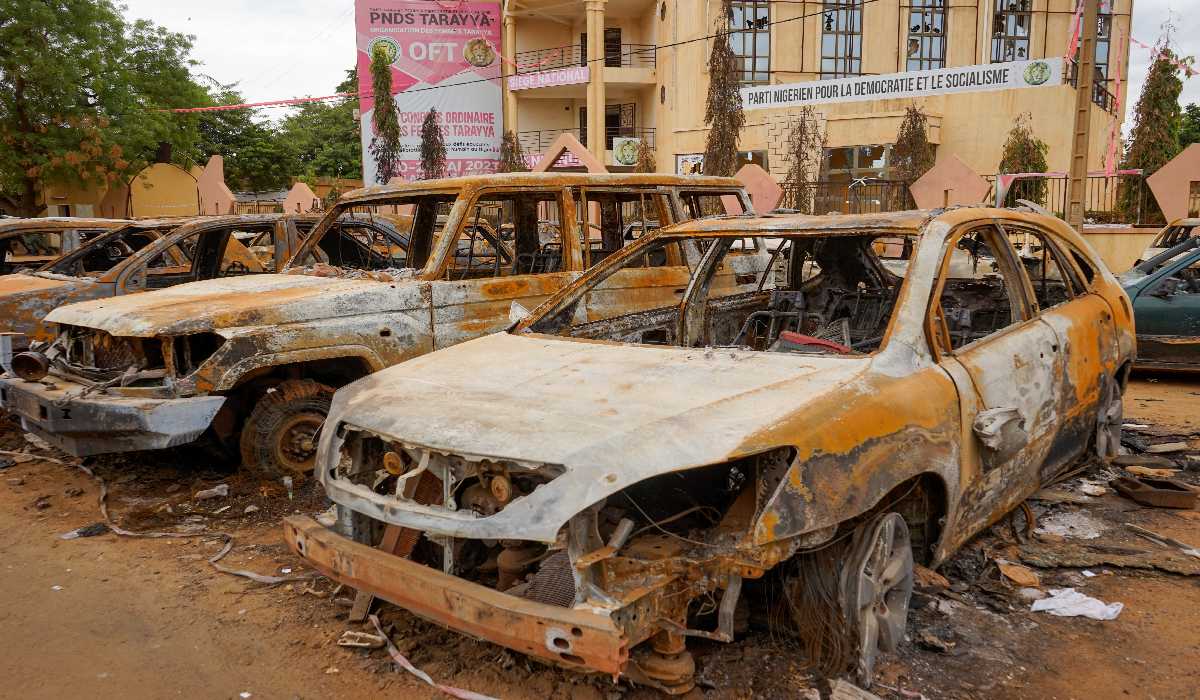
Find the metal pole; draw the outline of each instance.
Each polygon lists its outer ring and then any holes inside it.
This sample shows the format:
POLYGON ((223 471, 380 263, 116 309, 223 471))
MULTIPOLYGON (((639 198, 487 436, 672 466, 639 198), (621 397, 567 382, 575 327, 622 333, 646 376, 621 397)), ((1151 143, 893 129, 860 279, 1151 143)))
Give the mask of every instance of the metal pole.
POLYGON ((1099 0, 1083 0, 1084 6, 1080 47, 1076 59, 1076 85, 1074 130, 1069 174, 1067 222, 1082 234, 1086 200, 1086 186, 1090 132, 1090 119, 1093 85, 1098 6, 1099 0))

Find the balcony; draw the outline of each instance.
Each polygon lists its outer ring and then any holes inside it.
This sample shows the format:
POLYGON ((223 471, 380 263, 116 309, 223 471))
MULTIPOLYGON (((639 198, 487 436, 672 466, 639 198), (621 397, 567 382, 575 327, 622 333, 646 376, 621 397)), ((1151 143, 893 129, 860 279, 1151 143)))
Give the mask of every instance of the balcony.
MULTIPOLYGON (((521 131, 517 135, 522 151, 526 154, 541 154, 548 150, 553 142, 563 133, 572 133, 579 141, 586 146, 587 131, 575 128, 563 128, 528 131, 521 131)), ((606 130, 606 150, 611 150, 613 145, 613 139, 619 137, 640 138, 648 147, 655 147, 655 128, 628 128, 610 127, 606 130)))
MULTIPOLYGON (((1106 85, 1108 81, 1098 71, 1093 81, 1092 96, 1092 102, 1111 114, 1117 114, 1117 99, 1108 89, 1106 85)), ((1073 87, 1077 86, 1077 77, 1078 65, 1074 60, 1065 62, 1066 82, 1073 87)))
MULTIPOLYGON (((578 44, 558 47, 519 52, 515 54, 516 73, 521 74, 577 66, 587 65, 584 48, 578 44)), ((611 68, 629 68, 652 69, 656 68, 656 49, 655 45, 639 44, 612 44, 606 43, 604 49, 605 58, 604 66, 611 68)))

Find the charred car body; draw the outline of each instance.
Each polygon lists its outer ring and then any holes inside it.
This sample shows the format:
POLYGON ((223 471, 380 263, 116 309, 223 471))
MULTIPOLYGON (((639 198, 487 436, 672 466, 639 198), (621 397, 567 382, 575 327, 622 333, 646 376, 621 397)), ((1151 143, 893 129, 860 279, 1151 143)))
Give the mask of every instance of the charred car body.
POLYGON ((661 230, 599 266, 511 329, 398 365, 344 388, 335 397, 319 447, 317 473, 340 512, 334 529, 298 515, 284 521, 291 548, 328 576, 457 630, 563 666, 626 677, 673 693, 692 687, 688 636, 731 642, 743 591, 769 590, 805 631, 837 629, 866 683, 878 648, 891 649, 903 635, 914 560, 937 566, 969 538, 1066 470, 1087 451, 1114 454, 1120 423, 1120 396, 1135 346, 1128 300, 1089 245, 1061 221, 1025 211, 965 208, 942 211, 830 217, 777 216, 708 218, 661 230), (603 306, 602 289, 633 262, 686 244, 706 251, 672 303, 630 312, 603 306), (781 241, 779 251, 751 290, 720 284, 736 244, 749 236, 781 241), (1023 234, 1038 239, 1041 264, 1023 263, 1009 241, 1023 234), (833 609, 836 625, 814 624, 833 609), (975 265, 957 264, 967 250, 975 265))
MULTIPOLYGON (((293 257, 285 273, 193 283, 139 295, 60 307, 47 318, 63 330, 45 354, 55 368, 45 383, 0 379, 3 405, 20 414, 28 428, 75 455, 164 447, 190 442, 210 428, 215 438, 240 449, 244 466, 274 473, 311 470, 315 438, 334 388, 397 362, 505 328, 513 301, 531 308, 573 280, 588 266, 622 249, 623 225, 633 220, 673 222, 695 216, 726 199, 749 209, 749 200, 736 180, 649 175, 517 174, 494 177, 469 177, 369 188, 349 194, 321 221, 293 257), (594 211, 587 227, 576 224, 576 212, 594 211), (334 223, 347 214, 356 216, 355 226, 334 223)), ((607 297, 614 308, 637 309, 674 299, 689 275, 686 260, 674 254, 645 259, 641 268, 621 277, 607 297)), ((765 266, 765 255, 742 254, 751 281, 754 261, 765 266)))

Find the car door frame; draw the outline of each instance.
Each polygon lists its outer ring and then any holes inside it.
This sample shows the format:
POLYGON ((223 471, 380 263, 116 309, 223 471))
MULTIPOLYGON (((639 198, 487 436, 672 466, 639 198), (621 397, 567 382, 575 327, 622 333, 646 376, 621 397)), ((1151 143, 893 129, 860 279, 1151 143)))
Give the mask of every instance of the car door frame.
POLYGON ((1056 435, 1052 405, 1048 405, 1059 392, 1054 364, 1041 362, 1048 352, 1057 352, 1057 334, 1037 314, 1033 291, 998 218, 987 217, 960 223, 946 235, 925 313, 926 334, 933 362, 949 375, 958 390, 961 425, 959 466, 960 498, 954 531, 971 534, 988 525, 1039 488, 1038 473, 1056 435), (984 226, 994 231, 990 244, 994 253, 1002 252, 1003 259, 997 259, 1002 279, 1012 279, 1010 325, 953 350, 940 301, 959 239, 984 226), (1022 373, 1034 382, 1049 383, 1041 391, 1049 397, 1040 404, 1034 404, 1036 392, 1021 396, 1019 387, 1030 388, 1027 384, 1013 380, 1022 373), (990 429, 995 429, 996 439, 983 437, 990 429), (1040 364, 1034 364, 1032 354, 1038 354, 1040 364), (992 379, 985 374, 1003 372, 992 379))
MULTIPOLYGON (((174 286, 198 279, 180 281, 165 287, 149 287, 145 282, 147 265, 162 253, 169 254, 178 261, 179 256, 174 251, 179 249, 179 243, 185 239, 194 235, 203 235, 213 230, 230 229, 225 246, 221 249, 221 257, 224 261, 228 240, 233 240, 232 229, 240 225, 276 225, 275 221, 240 222, 224 220, 215 222, 203 222, 183 225, 173 229, 150 245, 143 248, 108 273, 114 281, 115 294, 119 295, 174 286)), ((194 254, 189 261, 191 274, 195 269, 194 254)), ((246 254, 252 257, 247 249, 246 254)))
POLYGON ((510 315, 512 304, 516 303, 526 309, 533 308, 577 279, 582 272, 574 203, 566 187, 541 185, 494 185, 463 191, 451 212, 439 239, 434 241, 431 257, 421 276, 429 282, 429 307, 433 349, 439 349, 483 335, 502 330, 511 324, 510 315), (560 207, 562 250, 562 269, 558 271, 457 280, 444 279, 461 236, 472 223, 467 215, 480 200, 517 194, 522 192, 553 194, 560 207), (469 298, 473 286, 481 297, 510 305, 502 315, 466 319, 464 313, 453 319, 454 314, 445 315, 439 321, 439 310, 455 308, 463 310, 473 301, 469 298), (439 333, 439 326, 444 329, 453 326, 469 329, 466 333, 452 335, 444 330, 439 333), (538 293, 521 296, 512 292, 520 288, 523 282, 527 290, 531 285, 538 293))

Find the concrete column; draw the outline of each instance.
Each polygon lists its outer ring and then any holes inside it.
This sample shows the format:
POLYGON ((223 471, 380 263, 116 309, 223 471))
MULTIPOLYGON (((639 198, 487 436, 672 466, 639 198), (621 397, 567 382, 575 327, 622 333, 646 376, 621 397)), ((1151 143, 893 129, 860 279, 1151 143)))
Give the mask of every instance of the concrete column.
POLYGON ((604 11, 606 0, 586 0, 586 23, 588 42, 586 49, 590 74, 587 92, 587 149, 602 162, 605 156, 605 104, 604 51, 604 11))
POLYGON ((502 69, 503 79, 503 102, 502 107, 503 129, 514 133, 518 132, 517 109, 517 98, 515 93, 508 88, 507 76, 516 74, 516 30, 515 26, 516 18, 506 11, 502 20, 502 47, 503 65, 502 69))

